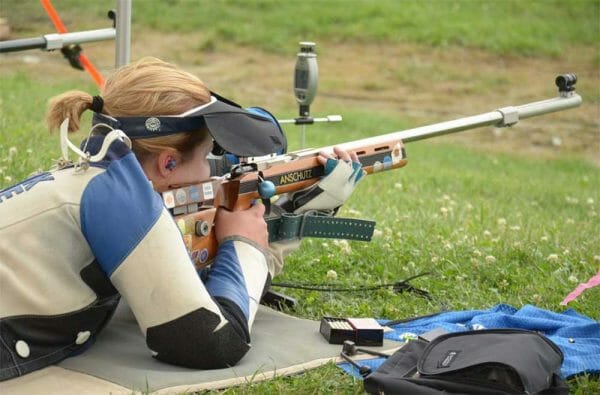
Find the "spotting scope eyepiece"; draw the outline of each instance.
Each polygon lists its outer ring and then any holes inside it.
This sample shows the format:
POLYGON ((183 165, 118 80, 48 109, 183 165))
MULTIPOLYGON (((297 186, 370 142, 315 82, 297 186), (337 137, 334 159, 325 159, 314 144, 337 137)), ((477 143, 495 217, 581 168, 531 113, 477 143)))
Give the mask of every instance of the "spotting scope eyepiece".
POLYGON ((577 76, 571 72, 567 74, 563 74, 556 77, 555 82, 556 86, 559 88, 559 92, 571 92, 575 90, 574 84, 575 85, 577 81, 577 76))

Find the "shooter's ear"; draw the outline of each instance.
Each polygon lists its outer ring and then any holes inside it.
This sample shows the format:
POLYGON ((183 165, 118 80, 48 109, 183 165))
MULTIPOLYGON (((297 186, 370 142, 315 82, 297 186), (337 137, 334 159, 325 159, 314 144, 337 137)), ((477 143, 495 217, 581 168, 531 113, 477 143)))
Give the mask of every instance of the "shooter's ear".
POLYGON ((177 157, 176 153, 171 150, 163 150, 156 158, 155 166, 158 173, 163 177, 168 177, 173 171, 177 165, 177 157))

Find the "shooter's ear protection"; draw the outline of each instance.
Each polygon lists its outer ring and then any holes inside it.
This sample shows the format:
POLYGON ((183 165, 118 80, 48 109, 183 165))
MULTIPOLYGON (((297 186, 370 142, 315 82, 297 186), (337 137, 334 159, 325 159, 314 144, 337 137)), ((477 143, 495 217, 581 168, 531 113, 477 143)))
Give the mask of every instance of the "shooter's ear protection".
POLYGON ((174 158, 170 157, 169 157, 165 166, 165 169, 169 170, 173 170, 176 166, 176 161, 174 158))

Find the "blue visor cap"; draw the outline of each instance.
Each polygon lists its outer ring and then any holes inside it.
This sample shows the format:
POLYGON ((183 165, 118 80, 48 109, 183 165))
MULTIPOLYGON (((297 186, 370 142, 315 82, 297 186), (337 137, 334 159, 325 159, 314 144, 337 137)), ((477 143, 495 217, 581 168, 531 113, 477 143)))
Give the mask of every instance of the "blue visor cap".
POLYGON ((130 117, 114 117, 99 113, 94 113, 92 124, 106 124, 115 129, 119 129, 132 139, 141 139, 166 136, 184 132, 190 132, 207 129, 217 145, 226 151, 241 157, 261 156, 285 150, 287 143, 279 124, 268 117, 247 111, 234 103, 217 95, 213 94, 209 102, 179 115, 130 117))

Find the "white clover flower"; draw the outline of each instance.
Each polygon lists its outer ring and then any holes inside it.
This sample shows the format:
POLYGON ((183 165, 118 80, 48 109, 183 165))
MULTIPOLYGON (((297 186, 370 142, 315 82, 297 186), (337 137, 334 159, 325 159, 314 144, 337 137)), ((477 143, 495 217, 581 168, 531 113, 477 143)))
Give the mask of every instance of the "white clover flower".
POLYGON ((502 227, 506 225, 507 222, 505 218, 498 218, 497 220, 497 224, 502 227))
POLYGON ((588 205, 593 205, 594 203, 594 199, 592 198, 588 198, 586 201, 588 205))
POLYGON ((334 270, 328 270, 326 276, 328 280, 336 280, 338 276, 337 272, 334 270))
POLYGON ((489 255, 485 257, 485 261, 488 263, 492 264, 496 262, 496 258, 494 256, 490 255, 489 255))
POLYGON ((395 183, 394 186, 397 190, 398 189, 402 190, 403 186, 402 183, 395 183))
POLYGON ((587 214, 591 217, 595 217, 597 216, 597 212, 594 210, 592 210, 587 214))
POLYGON ((465 207, 466 209, 466 210, 470 211, 473 210, 474 206, 470 203, 467 203, 465 207))
POLYGON ((561 138, 557 136, 553 136, 551 140, 552 145, 556 147, 558 147, 562 145, 562 140, 561 138))
POLYGON ((12 158, 12 157, 17 155, 18 151, 16 147, 15 148, 14 146, 9 148, 8 153, 9 157, 12 158))
POLYGON ((563 255, 568 255, 570 254, 570 250, 569 249, 565 249, 563 252, 563 255))
POLYGON ((594 255, 593 260, 596 262, 600 262, 600 255, 594 255))
POLYGON ((457 281, 463 281, 465 278, 465 276, 459 275, 458 275, 455 277, 457 281))
POLYGON ((473 250, 473 255, 477 256, 478 257, 482 256, 481 250, 480 252, 478 249, 474 249, 476 250, 473 250))
POLYGON ((445 216, 447 215, 449 210, 447 210, 449 209, 445 207, 441 207, 440 210, 441 214, 445 216))
POLYGON ((447 242, 444 244, 444 248, 447 250, 451 250, 453 249, 453 245, 449 242, 447 242))
POLYGON ((567 223, 565 224, 573 224, 576 222, 571 218, 567 218, 565 222, 567 223))
POLYGON ((439 257, 435 256, 431 257, 431 262, 433 263, 437 263, 439 261, 439 257))
POLYGON ((347 212, 352 215, 361 215, 361 212, 357 210, 352 209, 348 209, 347 212))
POLYGON ((446 194, 444 194, 442 198, 442 199, 447 201, 451 200, 450 196, 446 194))
POLYGON ((321 246, 324 248, 328 248, 329 246, 329 244, 325 242, 321 243, 321 246))
POLYGON ((28 148, 26 151, 27 154, 30 155, 34 152, 33 151, 31 148, 28 148))
POLYGON ((12 177, 10 176, 5 176, 4 179, 6 182, 12 182, 12 177))
POLYGON ((540 303, 542 300, 542 296, 538 294, 534 294, 533 296, 532 294, 532 298, 536 303, 540 303))
POLYGON ((543 236, 539 239, 543 242, 547 242, 549 240, 547 236, 543 236))
POLYGON ((551 254, 545 259, 550 262, 557 262, 559 261, 559 257, 558 254, 551 254))
POLYGON ((570 204, 574 204, 574 205, 579 203, 579 200, 577 198, 568 196, 564 199, 570 204))
POLYGON ((491 237, 492 233, 488 230, 484 230, 483 235, 486 237, 491 237))
POLYGON ((380 237, 384 234, 383 233, 382 231, 378 229, 374 229, 373 233, 373 237, 380 237))
POLYGON ((516 225, 512 226, 510 226, 510 230, 515 231, 519 231, 521 229, 520 226, 516 225))
POLYGON ((346 240, 335 240, 334 243, 337 247, 338 246, 343 254, 350 254, 352 250, 350 245, 348 241, 346 240))
POLYGON ((577 283, 578 281, 577 277, 573 275, 570 275, 568 279, 569 282, 573 283, 577 283))

